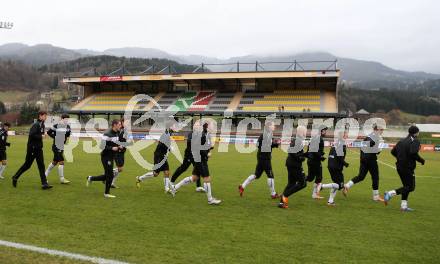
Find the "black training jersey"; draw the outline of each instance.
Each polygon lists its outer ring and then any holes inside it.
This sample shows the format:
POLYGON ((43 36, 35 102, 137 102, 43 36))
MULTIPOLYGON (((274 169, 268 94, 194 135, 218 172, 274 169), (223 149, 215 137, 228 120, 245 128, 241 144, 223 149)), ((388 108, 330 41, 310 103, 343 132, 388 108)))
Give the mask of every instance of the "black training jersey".
POLYGON ((184 154, 187 158, 191 158, 192 156, 191 146, 192 134, 194 133, 190 132, 187 136, 186 148, 184 154))
POLYGON ((279 146, 279 143, 275 142, 273 138, 273 134, 271 133, 264 133, 259 136, 257 143, 257 149, 258 147, 257 155, 257 159, 262 160, 269 160, 273 157, 271 155, 272 153, 272 148, 275 148, 279 146))
POLYGON ((47 133, 50 137, 54 139, 53 142, 53 146, 57 148, 58 149, 56 142, 57 140, 57 135, 59 138, 60 136, 64 145, 69 137, 70 137, 71 133, 71 129, 70 125, 56 124, 54 126, 47 131, 47 133))
POLYGON ((191 149, 192 156, 196 162, 207 161, 209 157, 208 156, 209 152, 213 149, 209 132, 206 130, 202 130, 204 131, 194 131, 191 135, 191 142, 188 143, 191 144, 191 149), (195 150, 194 146, 197 146, 195 150), (194 145, 193 147, 192 145, 193 143, 194 145))
POLYGON ((8 148, 10 145, 11 144, 7 142, 8 136, 8 132, 3 128, 1 128, 0 131, 0 151, 5 151, 7 146, 8 148))
POLYGON ((163 156, 167 155, 170 149, 171 145, 171 135, 169 130, 167 128, 164 133, 160 136, 159 141, 154 153, 155 156, 163 156))
POLYGON ((377 156, 380 152, 379 145, 380 141, 380 137, 373 133, 369 135, 362 141, 362 146, 360 152, 360 157, 361 161, 375 161, 377 160, 377 156))
MULTIPOLYGON (((119 132, 118 131, 118 136, 119 142, 127 142, 127 137, 128 137, 126 129, 123 126, 119 132)), ((126 152, 126 147, 122 147, 124 148, 118 150, 118 152, 122 153, 126 152)))
POLYGON ((420 144, 419 140, 415 137, 409 135, 405 138, 400 140, 394 147, 391 152, 393 156, 397 159, 396 165, 399 167, 404 167, 413 170, 416 168, 416 161, 423 162, 423 158, 420 157, 419 152, 420 148, 420 144))
POLYGON ((343 170, 343 166, 347 164, 345 160, 346 154, 346 146, 344 141, 338 141, 335 145, 331 147, 328 158, 328 168, 343 170))
POLYGON ((106 130, 102 137, 101 146, 102 150, 101 154, 102 156, 113 157, 114 153, 117 153, 111 148, 115 147, 119 146, 116 142, 120 141, 119 140, 119 136, 118 132, 117 132, 110 128, 111 129, 106 130))
POLYGON ((206 146, 200 151, 201 156, 203 160, 208 160, 208 156, 209 152, 213 149, 211 140, 211 136, 209 132, 206 130, 205 130, 202 132, 201 143, 202 146, 206 146))
POLYGON ((289 151, 286 161, 286 166, 289 167, 294 167, 301 168, 302 164, 305 159, 304 146, 303 142, 305 138, 292 138, 289 148, 288 153, 289 151))
POLYGON ((29 133, 27 146, 29 147, 36 148, 43 148, 43 141, 42 139, 45 132, 45 126, 44 121, 38 120, 34 122, 30 129, 29 133))
POLYGON ((316 135, 311 138, 307 150, 308 163, 320 163, 322 160, 325 154, 324 149, 324 142, 323 138, 319 135, 316 135), (315 149, 317 145, 318 149, 315 149))

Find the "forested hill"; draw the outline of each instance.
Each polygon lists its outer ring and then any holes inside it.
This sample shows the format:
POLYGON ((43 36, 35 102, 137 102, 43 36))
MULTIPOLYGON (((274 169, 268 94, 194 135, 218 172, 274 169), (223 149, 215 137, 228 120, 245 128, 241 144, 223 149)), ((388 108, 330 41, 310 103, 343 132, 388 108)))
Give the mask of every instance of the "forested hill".
MULTIPOLYGON (((159 70, 171 65, 171 73, 188 72, 195 70, 196 66, 181 64, 171 60, 165 59, 152 59, 130 58, 110 56, 102 55, 104 56, 96 56, 80 58, 75 60, 40 66, 40 67, 30 65, 20 61, 8 60, 0 60, 0 90, 5 90, 10 91, 14 90, 33 91, 45 91, 58 88, 62 77, 68 75, 74 75, 88 72, 89 74, 104 75, 108 74, 116 70, 124 68, 124 74, 135 74, 143 71, 147 69, 149 65, 155 65, 155 71, 159 70)), ((115 74, 123 73, 120 71, 115 74)))
POLYGON ((431 115, 439 115, 440 111, 440 80, 432 80, 420 84, 416 87, 412 87, 407 89, 389 89, 367 90, 351 87, 344 85, 340 86, 339 93, 339 110, 349 110, 353 112, 357 111, 360 109, 365 109, 369 112, 387 112, 391 110, 398 109, 404 112, 426 116, 431 115))
MULTIPOLYGON (((16 90, 29 91, 43 91, 55 88, 54 86, 54 78, 49 74, 44 74, 35 67, 24 63, 19 61, 7 60, 0 60, 0 91, 10 91, 12 92, 16 90)), ((55 86, 57 86, 56 82, 55 86)))
MULTIPOLYGON (((131 58, 102 55, 100 56, 95 56, 80 58, 75 60, 40 66, 39 71, 46 73, 48 72, 53 73, 62 73, 66 74, 79 73, 85 73, 89 71, 91 74, 98 75, 105 75, 121 69, 120 74, 123 70, 125 74, 137 74, 146 70, 151 66, 155 67, 155 72, 169 66, 172 73, 192 72, 197 66, 182 64, 171 60, 154 58, 150 59, 138 58, 131 58)), ((167 73, 168 69, 164 71, 167 73)), ((152 69, 148 70, 151 72, 152 69)))

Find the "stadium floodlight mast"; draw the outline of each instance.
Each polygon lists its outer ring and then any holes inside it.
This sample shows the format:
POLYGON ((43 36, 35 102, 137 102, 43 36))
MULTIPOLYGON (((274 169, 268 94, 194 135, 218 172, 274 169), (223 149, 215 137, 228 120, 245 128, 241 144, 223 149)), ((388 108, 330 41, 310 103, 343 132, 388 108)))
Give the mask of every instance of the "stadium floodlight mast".
POLYGON ((1 22, 0 20, 0 28, 7 29, 12 29, 13 25, 13 23, 11 22, 1 22))

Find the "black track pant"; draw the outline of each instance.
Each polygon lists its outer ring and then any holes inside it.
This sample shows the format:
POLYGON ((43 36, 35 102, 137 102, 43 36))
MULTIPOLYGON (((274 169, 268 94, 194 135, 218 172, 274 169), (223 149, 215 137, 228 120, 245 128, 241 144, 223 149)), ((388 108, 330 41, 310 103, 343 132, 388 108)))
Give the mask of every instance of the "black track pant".
POLYGON ((300 167, 287 167, 288 173, 288 183, 284 190, 283 195, 284 197, 288 197, 294 193, 295 193, 306 187, 306 180, 305 175, 302 168, 300 167))
POLYGON ((329 172, 331 176, 332 182, 338 184, 340 191, 344 186, 344 178, 343 171, 342 169, 332 168, 328 168, 329 172))
POLYGON ((104 156, 101 155, 101 160, 104 170, 104 174, 99 176, 92 176, 90 180, 93 181, 104 181, 105 183, 105 194, 109 194, 112 182, 114 176, 113 171, 113 169, 114 157, 104 156))
POLYGON ((13 177, 14 179, 18 180, 22 174, 26 171, 31 167, 34 160, 36 160, 39 172, 42 185, 43 185, 47 184, 47 180, 45 174, 45 169, 43 151, 41 148, 36 148, 28 147, 24 164, 22 165, 13 177))
POLYGON ((265 172, 268 178, 274 178, 274 176, 270 159, 257 159, 257 164, 255 169, 255 173, 256 179, 259 179, 261 176, 263 172, 265 172))
MULTIPOLYGON (((187 170, 193 162, 191 158, 189 158, 185 157, 182 164, 179 166, 173 174, 171 180, 171 182, 175 182, 179 176, 187 170)), ((200 177, 199 177, 196 182, 197 187, 201 187, 201 184, 200 177)))
POLYGON ((413 192, 415 189, 415 179, 414 170, 411 170, 407 168, 401 168, 397 167, 397 171, 400 177, 403 186, 396 190, 396 192, 399 196, 401 193, 402 200, 407 200, 410 192, 413 192))
POLYGON ((317 184, 322 182, 322 167, 321 162, 309 162, 307 163, 308 167, 308 172, 307 181, 310 182, 315 181, 316 185, 317 184))
POLYGON ((359 172, 358 176, 355 177, 351 180, 356 184, 364 180, 368 172, 370 173, 372 180, 372 189, 374 190, 378 190, 379 188, 379 174, 377 161, 361 161, 360 164, 359 172))

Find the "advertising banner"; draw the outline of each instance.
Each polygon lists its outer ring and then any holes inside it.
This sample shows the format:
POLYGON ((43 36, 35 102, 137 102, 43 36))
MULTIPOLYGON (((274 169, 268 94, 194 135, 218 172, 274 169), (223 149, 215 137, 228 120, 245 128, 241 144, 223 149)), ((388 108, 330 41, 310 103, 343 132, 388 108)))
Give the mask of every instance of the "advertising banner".
POLYGON ((434 145, 424 144, 421 145, 421 150, 424 151, 434 151, 434 145))
POLYGON ((122 81, 122 76, 100 76, 100 82, 109 82, 118 81, 122 81))

